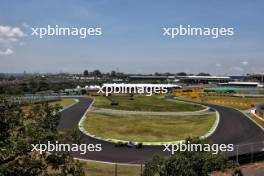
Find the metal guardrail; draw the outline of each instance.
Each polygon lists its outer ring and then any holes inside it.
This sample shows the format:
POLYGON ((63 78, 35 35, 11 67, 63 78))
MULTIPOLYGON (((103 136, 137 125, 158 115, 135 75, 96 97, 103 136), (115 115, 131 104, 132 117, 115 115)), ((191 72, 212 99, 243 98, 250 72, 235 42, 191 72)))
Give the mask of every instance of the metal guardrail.
POLYGON ((27 95, 23 96, 13 96, 8 98, 11 102, 18 103, 25 103, 23 102, 35 103, 45 101, 56 101, 61 99, 62 98, 76 97, 80 97, 82 96, 74 95, 27 95))
POLYGON ((56 101, 62 99, 58 96, 54 97, 46 96, 36 95, 32 95, 30 96, 22 96, 10 97, 9 99, 11 102, 20 104, 23 103, 36 103, 46 101, 56 101))
POLYGON ((234 151, 225 153, 229 158, 238 162, 241 164, 252 163, 258 161, 263 161, 264 159, 264 141, 260 141, 262 142, 257 142, 245 144, 235 145, 234 147, 234 151))

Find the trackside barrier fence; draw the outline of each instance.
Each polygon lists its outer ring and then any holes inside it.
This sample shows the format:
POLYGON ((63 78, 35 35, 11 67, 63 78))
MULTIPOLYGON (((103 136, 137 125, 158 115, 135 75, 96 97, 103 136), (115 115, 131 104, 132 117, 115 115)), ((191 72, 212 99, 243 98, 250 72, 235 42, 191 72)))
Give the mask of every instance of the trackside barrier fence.
POLYGON ((117 176, 128 176, 126 175, 133 176, 142 176, 143 174, 144 165, 142 164, 127 164, 109 163, 92 162, 88 162, 85 166, 84 168, 87 175, 98 175, 117 176))
MULTIPOLYGON (((142 176, 144 168, 144 164, 134 164, 137 163, 144 163, 147 161, 135 161, 127 164, 109 163, 107 164, 98 162, 92 162, 87 164, 85 168, 87 174, 94 175, 106 175, 106 174, 110 176, 127 176, 125 175, 134 176, 142 176)), ((260 142, 237 145, 234 146, 234 151, 226 153, 225 154, 231 159, 240 163, 241 164, 246 164, 255 162, 262 161, 264 160, 264 141, 260 142)))
POLYGON ((252 143, 236 145, 234 147, 234 151, 226 153, 229 158, 240 163, 241 164, 254 163, 252 162, 263 161, 264 159, 264 141, 260 142, 252 143))

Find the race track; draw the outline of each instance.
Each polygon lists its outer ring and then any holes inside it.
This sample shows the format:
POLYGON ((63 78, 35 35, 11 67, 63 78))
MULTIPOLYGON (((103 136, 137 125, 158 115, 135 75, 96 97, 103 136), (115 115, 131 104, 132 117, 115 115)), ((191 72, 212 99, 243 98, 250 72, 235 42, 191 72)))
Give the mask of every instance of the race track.
MULTIPOLYGON (((218 111, 220 115, 220 121, 218 126, 216 130, 209 138, 216 143, 221 144, 223 143, 228 144, 240 145, 243 144, 256 143, 264 141, 264 134, 263 130, 242 113, 234 109, 229 108, 221 106, 204 104, 218 111)), ((72 152, 72 155, 76 158, 109 162, 124 163, 141 163, 152 158, 156 154, 164 156, 168 156, 171 154, 167 152, 163 152, 164 146, 145 146, 141 149, 130 148, 122 147, 117 147, 112 143, 103 141, 87 136, 80 132, 84 139, 82 143, 91 144, 102 144, 103 150, 99 152, 89 152, 83 155, 78 152, 72 152)), ((58 130, 61 130, 65 128, 78 128, 78 124, 80 120, 93 100, 87 98, 79 97, 79 102, 67 109, 62 111, 62 115, 59 123, 58 130)), ((262 143, 254 145, 253 149, 248 144, 243 147, 239 148, 239 151, 233 151, 241 154, 247 153, 251 151, 260 151, 263 147, 262 143)), ((230 153, 228 155, 233 155, 236 153, 230 153)))

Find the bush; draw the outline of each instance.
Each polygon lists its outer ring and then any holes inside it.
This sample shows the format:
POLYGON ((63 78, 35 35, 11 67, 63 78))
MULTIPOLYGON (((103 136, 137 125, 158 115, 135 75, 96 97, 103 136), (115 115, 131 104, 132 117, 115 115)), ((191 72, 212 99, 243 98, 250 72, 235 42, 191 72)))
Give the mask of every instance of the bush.
POLYGON ((119 104, 116 102, 111 102, 110 105, 114 105, 117 106, 119 104))
POLYGON ((110 102, 111 101, 110 105, 114 105, 117 106, 118 104, 119 103, 115 101, 109 96, 107 96, 107 98, 110 102))
MULTIPOLYGON (((146 163, 144 171, 142 176, 151 176, 155 175, 160 176, 179 176, 177 175, 186 176, 196 176, 209 175, 212 171, 223 170, 233 168, 240 166, 236 162, 228 160, 224 155, 220 154, 213 154, 210 152, 200 151, 202 152, 194 151, 188 151, 184 152, 177 152, 170 157, 165 159, 155 156, 152 161, 146 163)), ((186 141, 191 141, 189 142, 197 144, 199 143, 203 143, 203 141, 198 139, 193 140, 188 138, 186 141)))

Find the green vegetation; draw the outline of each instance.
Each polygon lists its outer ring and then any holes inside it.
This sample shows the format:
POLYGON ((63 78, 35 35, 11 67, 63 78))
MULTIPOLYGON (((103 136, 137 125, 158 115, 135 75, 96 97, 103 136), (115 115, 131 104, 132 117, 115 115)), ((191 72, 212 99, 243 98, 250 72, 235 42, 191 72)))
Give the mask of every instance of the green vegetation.
POLYGON ((264 89, 258 89, 258 93, 260 94, 264 94, 264 89))
POLYGON ((7 95, 19 95, 27 93, 35 93, 45 91, 54 90, 52 91, 57 91, 69 88, 74 88, 79 84, 72 82, 66 82, 58 80, 60 82, 58 83, 54 83, 49 81, 49 79, 40 77, 34 77, 30 78, 24 78, 26 79, 24 83, 22 84, 1 85, 0 88, 0 94, 7 95))
MULTIPOLYGON (((92 161, 79 161, 83 168, 83 173, 84 171, 85 176, 114 176, 116 170, 118 176, 140 176, 141 172, 141 166, 137 165, 124 165, 107 163, 92 161)), ((49 173, 55 174, 59 175, 60 171, 61 170, 55 170, 51 168, 49 168, 49 173)))
MULTIPOLYGON (((211 152, 197 151, 188 151, 184 152, 177 152, 172 156, 165 159, 158 156, 155 156, 152 161, 150 161, 145 164, 143 176, 199 176, 203 176, 210 175, 213 171, 218 170, 222 170, 234 168, 239 167, 238 163, 229 160, 221 154, 212 154, 211 152)), ((190 143, 195 144, 199 144, 208 143, 208 142, 197 139, 187 139, 190 143)))
POLYGON ((50 101, 49 105, 53 105, 53 106, 57 104, 60 106, 65 107, 71 106, 72 105, 76 103, 76 100, 72 98, 66 98, 59 101, 51 102, 50 101))
MULTIPOLYGON (((32 176, 35 175, 44 176, 54 175, 53 172, 56 172, 57 175, 74 175, 83 176, 84 172, 82 168, 82 164, 78 161, 75 161, 71 155, 66 151, 54 152, 39 154, 41 153, 32 150, 31 144, 46 143, 49 141, 52 143, 58 142, 59 143, 65 143, 65 141, 76 143, 80 143, 81 140, 79 130, 70 130, 58 132, 57 129, 60 117, 60 111, 61 107, 57 106, 51 106, 46 103, 33 105, 25 112, 19 107, 14 107, 10 109, 0 111, 0 122, 1 126, 0 143, 0 175, 28 175, 32 176)), ((0 103, 8 103, 3 98, 0 103)))
POLYGON ((159 96, 133 96, 133 99, 129 96, 111 96, 107 97, 97 96, 99 97, 95 97, 95 102, 93 105, 94 107, 103 108, 134 111, 160 111, 158 112, 164 111, 162 112, 170 111, 174 112, 185 111, 196 111, 204 109, 204 107, 203 106, 186 103, 175 100, 167 100, 163 97, 159 96))
MULTIPOLYGON (((66 98, 59 101, 49 102, 48 101, 48 105, 53 106, 57 106, 64 107, 64 108, 72 105, 76 103, 75 99, 71 98, 66 98)), ((21 107, 21 109, 22 109, 24 113, 29 113, 32 108, 29 104, 27 104, 21 107)))
POLYGON ((264 98, 259 98, 253 97, 255 98, 245 97, 240 97, 222 96, 207 96, 203 98, 203 102, 205 102, 209 103, 222 105, 239 109, 240 110, 245 110, 249 109, 253 107, 255 107, 256 104, 264 103, 264 98))
POLYGON ((89 112, 85 121, 84 126, 88 132, 99 137, 108 138, 131 141, 142 142, 158 142, 175 141, 184 139, 189 136, 195 137, 204 135, 208 132, 213 125, 215 121, 215 114, 188 116, 157 115, 135 115, 115 114, 97 113, 89 112))
POLYGON ((83 162, 84 166, 85 175, 90 176, 114 176, 115 174, 115 169, 117 166, 117 174, 119 176, 140 176, 141 171, 141 167, 137 165, 134 166, 130 165, 119 165, 119 164, 116 166, 115 164, 102 163, 98 162, 88 161, 87 162, 83 162))

